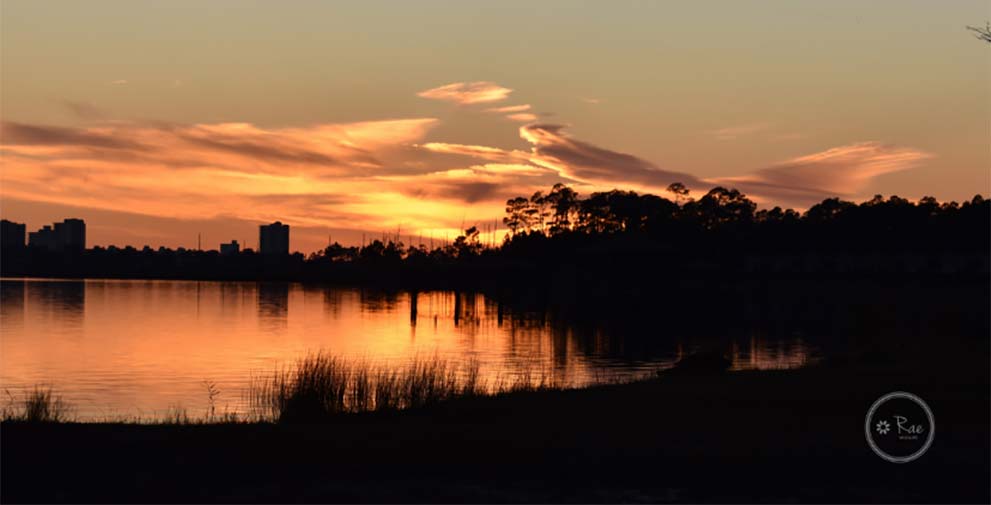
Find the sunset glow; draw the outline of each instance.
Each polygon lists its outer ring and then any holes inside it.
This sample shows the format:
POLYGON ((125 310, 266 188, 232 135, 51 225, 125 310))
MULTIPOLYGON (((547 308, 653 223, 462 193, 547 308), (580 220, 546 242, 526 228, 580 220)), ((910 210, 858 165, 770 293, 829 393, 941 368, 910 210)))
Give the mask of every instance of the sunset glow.
MULTIPOLYGON (((259 222, 278 220, 294 225, 292 249, 309 252, 326 245, 329 236, 348 244, 385 231, 455 237, 462 225, 498 226, 507 199, 566 183, 581 193, 617 188, 660 193, 673 181, 701 193, 716 185, 734 186, 762 205, 804 208, 826 197, 864 198, 878 192, 912 198, 966 199, 989 184, 986 117, 989 112, 984 49, 964 36, 930 39, 931 31, 905 35, 926 50, 908 51, 868 38, 867 18, 910 26, 920 6, 906 6, 898 14, 867 6, 841 39, 825 22, 804 26, 832 52, 818 55, 817 67, 792 66, 793 73, 772 78, 783 83, 758 90, 742 62, 725 69, 743 80, 733 98, 712 90, 690 93, 691 82, 718 82, 706 75, 743 49, 793 30, 788 25, 809 13, 784 3, 763 29, 691 52, 667 45, 666 29, 637 25, 642 10, 665 11, 665 5, 600 7, 568 14, 583 21, 609 15, 623 21, 603 26, 616 40, 594 50, 614 77, 636 68, 638 82, 593 77, 551 45, 525 44, 552 64, 540 81, 529 77, 523 67, 488 64, 484 73, 464 65, 474 57, 453 46, 430 56, 431 66, 413 72, 402 63, 368 72, 395 74, 367 89, 351 75, 380 58, 383 44, 401 55, 432 43, 433 37, 352 41, 346 49, 330 43, 332 27, 313 34, 329 41, 319 49, 343 59, 331 74, 291 83, 260 76, 266 87, 251 85, 252 63, 217 46, 199 55, 191 44, 174 38, 168 48, 134 54, 153 41, 137 34, 151 20, 173 27, 184 23, 193 4, 179 4, 161 16, 151 16, 132 5, 113 4, 119 18, 135 28, 132 36, 101 29, 95 17, 112 4, 66 5, 55 15, 26 2, 3 5, 3 129, 0 138, 4 214, 33 228, 68 214, 88 219, 91 245, 188 246, 199 232, 210 245, 234 238, 251 239, 259 222), (82 48, 69 36, 47 38, 43 48, 22 18, 49 19, 54 26, 64 26, 63 14, 93 28, 85 45, 100 45, 105 74, 67 64, 82 48), (932 88, 914 87, 915 70, 876 71, 855 65, 866 46, 884 66, 910 60, 915 68, 941 64, 941 72, 925 72, 932 88), (880 114, 877 104, 898 95, 900 115, 880 114), (834 112, 817 105, 825 91, 836 93, 834 112), (562 88, 558 80, 570 71, 585 76, 562 88), (647 39, 656 51, 649 59, 639 52, 647 39), (862 90, 856 95, 837 87, 836 79, 862 90), (231 75, 221 76, 208 67, 222 63, 231 75), (53 83, 37 86, 40 71, 53 83), (805 77, 815 72, 824 72, 818 83, 805 77), (934 94, 935 88, 969 90, 934 94), (219 82, 232 91, 217 95, 219 82)), ((275 6, 257 5, 232 12, 241 21, 224 28, 236 38, 255 30, 237 53, 250 54, 253 41, 283 36, 282 28, 262 21, 275 6)), ((744 57, 754 69, 790 62, 795 56, 785 48, 764 47, 744 57)), ((470 28, 503 42, 506 57, 520 50, 509 42, 524 36, 493 20, 470 28)), ((980 3, 957 3, 940 14, 949 31, 980 15, 980 3)), ((258 58, 314 51, 299 38, 281 40, 258 58)), ((277 67, 297 81, 312 68, 295 56, 277 67)), ((406 12, 408 22, 468 7, 446 5, 406 12)), ((729 5, 712 22, 726 24, 737 15, 729 5)), ((312 18, 363 17, 359 10, 312 18)), ((691 18, 702 13, 680 8, 676 16, 691 18)), ((568 54, 579 54, 584 43, 572 41, 568 54)), ((566 33, 562 24, 550 23, 549 33, 566 33)), ((189 27, 198 36, 207 34, 207 25, 189 27)), ((662 24, 679 22, 654 12, 662 24)), ((494 18, 523 9, 518 3, 494 18)), ((334 12, 331 4, 313 8, 334 12)))

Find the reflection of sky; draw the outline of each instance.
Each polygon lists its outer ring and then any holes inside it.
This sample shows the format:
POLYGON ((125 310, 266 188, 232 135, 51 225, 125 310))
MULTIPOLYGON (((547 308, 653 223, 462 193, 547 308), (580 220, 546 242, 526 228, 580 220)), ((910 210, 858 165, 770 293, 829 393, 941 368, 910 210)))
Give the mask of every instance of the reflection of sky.
MULTIPOLYGON (((206 402, 204 380, 214 381, 222 391, 219 406, 237 408, 250 377, 264 374, 316 350, 382 365, 403 363, 412 356, 429 358, 435 355, 453 362, 478 360, 483 380, 490 385, 526 376, 563 385, 577 385, 598 380, 649 373, 670 364, 692 346, 675 341, 643 347, 597 328, 571 327, 539 314, 517 315, 482 295, 446 292, 419 292, 414 321, 410 293, 326 288, 294 284, 92 280, 83 282, 3 281, 3 338, 0 342, 0 370, 3 386, 11 389, 38 384, 53 384, 86 416, 159 412, 175 405, 200 410, 206 402)), ((798 366, 807 359, 803 343, 753 340, 746 349, 732 348, 735 369, 798 366)))

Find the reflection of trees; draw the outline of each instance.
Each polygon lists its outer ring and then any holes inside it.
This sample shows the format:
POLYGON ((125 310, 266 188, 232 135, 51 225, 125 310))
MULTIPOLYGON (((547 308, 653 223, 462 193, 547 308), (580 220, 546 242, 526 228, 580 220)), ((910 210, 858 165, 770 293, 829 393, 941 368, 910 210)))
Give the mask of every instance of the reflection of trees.
POLYGON ((338 318, 345 304, 345 294, 347 291, 343 289, 328 286, 321 289, 323 297, 323 304, 324 312, 338 318))
POLYGON ((26 282, 22 280, 4 280, 0 282, 0 326, 5 325, 18 326, 23 325, 26 282))
POLYGON ((33 282, 27 283, 27 304, 38 308, 49 318, 54 322, 59 322, 75 326, 81 326, 84 316, 86 292, 86 281, 52 281, 50 282, 33 282))
POLYGON ((363 311, 375 313, 384 312, 390 312, 396 310, 399 303, 399 292, 368 289, 361 289, 359 292, 361 306, 363 311))
POLYGON ((289 284, 281 282, 263 282, 258 284, 258 312, 260 323, 269 329, 284 329, 288 322, 289 284))

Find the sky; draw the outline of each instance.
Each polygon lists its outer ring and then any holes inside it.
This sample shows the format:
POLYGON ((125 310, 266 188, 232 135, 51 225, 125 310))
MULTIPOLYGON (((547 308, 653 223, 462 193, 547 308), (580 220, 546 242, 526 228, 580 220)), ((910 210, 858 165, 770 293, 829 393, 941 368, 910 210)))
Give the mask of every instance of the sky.
POLYGON ((804 209, 829 196, 861 201, 875 194, 957 201, 988 192, 991 185, 991 48, 964 29, 991 19, 991 3, 984 1, 674 2, 461 2, 43 1, 3 0, 0 11, 0 215, 33 228, 70 216, 87 220, 88 245, 195 247, 199 235, 205 249, 233 239, 257 248, 259 224, 280 220, 291 225, 291 249, 312 253, 332 240, 351 245, 390 234, 415 243, 453 239, 463 227, 476 225, 498 238, 506 199, 566 183, 581 194, 616 189, 661 194, 671 182, 683 182, 697 197, 716 184, 738 188, 761 205, 804 209))

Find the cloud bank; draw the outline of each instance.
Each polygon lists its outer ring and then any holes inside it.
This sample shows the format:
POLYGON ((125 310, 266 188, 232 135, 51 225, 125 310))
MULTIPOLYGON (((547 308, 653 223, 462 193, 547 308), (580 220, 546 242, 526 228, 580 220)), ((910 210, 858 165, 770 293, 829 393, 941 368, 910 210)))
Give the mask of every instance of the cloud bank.
MULTIPOLYGON (((62 208, 75 208, 201 223, 283 221, 313 233, 303 242, 294 242, 293 247, 310 252, 326 243, 320 230, 343 229, 377 231, 401 228, 425 235, 455 236, 462 223, 488 223, 502 216, 505 200, 565 182, 584 194, 613 188, 661 193, 673 182, 684 183, 696 198, 715 185, 735 187, 762 204, 804 208, 831 196, 857 198, 875 178, 916 166, 932 156, 920 150, 874 142, 851 143, 757 168, 745 176, 704 178, 572 136, 563 124, 537 123, 529 103, 473 109, 485 118, 495 115, 529 124, 518 126, 519 146, 502 147, 428 139, 441 121, 426 117, 274 128, 241 122, 184 124, 107 121, 88 107, 65 103, 78 117, 95 121, 85 128, 0 121, 3 198, 62 208)), ((513 90, 488 82, 460 82, 422 91, 419 96, 466 105, 497 102, 506 99, 513 90)), ((747 135, 765 130, 764 123, 711 131, 717 138, 747 135)), ((95 227, 95 240, 110 243, 128 233, 95 227)))
MULTIPOLYGON (((110 122, 82 129, 10 122, 0 123, 0 150, 3 160, 3 198, 114 212, 135 212, 158 217, 195 221, 225 218, 259 222, 279 219, 299 227, 329 227, 374 230, 402 228, 451 233, 460 225, 462 215, 488 220, 514 187, 513 179, 531 176, 498 164, 465 167, 465 163, 451 160, 420 167, 425 150, 415 147, 438 122, 433 118, 415 118, 287 128, 265 128, 244 122, 188 125, 110 122), (466 210, 463 205, 488 201, 492 205, 466 210), (437 169, 449 166, 452 173, 437 169)), ((326 236, 293 246, 313 251, 326 236)))

